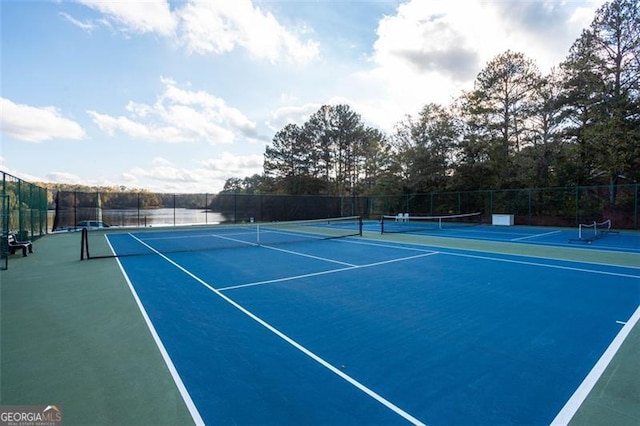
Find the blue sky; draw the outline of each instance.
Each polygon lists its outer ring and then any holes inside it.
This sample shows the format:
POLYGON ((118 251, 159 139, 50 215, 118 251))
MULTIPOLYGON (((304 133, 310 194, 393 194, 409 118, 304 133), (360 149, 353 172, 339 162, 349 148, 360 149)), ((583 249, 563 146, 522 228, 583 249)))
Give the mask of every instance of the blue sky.
POLYGON ((495 56, 509 49, 527 54, 544 73, 564 59, 572 43, 589 24, 603 0, 517 0, 503 1, 473 0, 262 0, 176 1, 154 0, 108 0, 40 1, 1 0, 1 128, 0 169, 27 180, 139 188, 168 192, 218 192, 229 177, 243 177, 262 172, 263 153, 276 132, 289 123, 301 124, 323 104, 347 103, 369 124, 391 134, 394 125, 408 114, 414 115, 428 102, 446 104, 472 86, 477 73, 495 56))

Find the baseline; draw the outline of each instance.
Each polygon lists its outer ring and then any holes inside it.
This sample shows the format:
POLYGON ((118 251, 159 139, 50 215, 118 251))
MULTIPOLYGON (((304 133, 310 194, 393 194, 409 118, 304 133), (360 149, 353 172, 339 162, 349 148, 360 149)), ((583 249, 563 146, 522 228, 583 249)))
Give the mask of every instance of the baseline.
POLYGON ((580 385, 551 423, 551 425, 566 425, 574 416, 611 362, 628 335, 640 319, 640 305, 636 310, 617 335, 580 385))

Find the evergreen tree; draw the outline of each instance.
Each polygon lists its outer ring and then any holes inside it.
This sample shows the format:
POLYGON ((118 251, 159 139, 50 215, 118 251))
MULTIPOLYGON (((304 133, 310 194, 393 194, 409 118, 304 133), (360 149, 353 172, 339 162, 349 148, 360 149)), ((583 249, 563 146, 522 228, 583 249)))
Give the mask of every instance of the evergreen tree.
POLYGON ((444 107, 436 104, 426 104, 416 118, 408 116, 396 126, 394 139, 397 158, 409 191, 414 192, 424 192, 441 190, 445 188, 454 163, 458 142, 459 133, 453 117, 444 107))
POLYGON ((568 120, 572 124, 568 129, 568 136, 572 137, 577 145, 577 155, 582 167, 581 172, 577 177, 577 183, 597 183, 603 176, 613 187, 621 177, 636 181, 640 176, 639 168, 640 160, 640 8, 636 0, 615 0, 599 8, 591 25, 574 44, 563 67, 568 77, 565 88, 565 105, 568 120))
POLYGON ((508 51, 491 60, 476 78, 474 90, 462 95, 460 109, 466 132, 462 143, 463 159, 472 171, 482 168, 482 176, 493 175, 490 181, 497 187, 517 186, 517 169, 514 165, 513 155, 530 143, 535 107, 535 95, 540 86, 541 78, 534 62, 520 53, 508 51))

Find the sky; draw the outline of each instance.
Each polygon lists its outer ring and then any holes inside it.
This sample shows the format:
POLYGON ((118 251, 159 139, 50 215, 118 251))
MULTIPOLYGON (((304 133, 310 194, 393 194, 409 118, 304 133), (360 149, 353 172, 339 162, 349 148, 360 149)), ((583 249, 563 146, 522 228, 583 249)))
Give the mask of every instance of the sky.
POLYGON ((203 1, 123 0, 0 0, 1 49, 0 54, 0 170, 29 181, 123 187, 173 193, 219 193, 227 179, 261 174, 265 149, 279 130, 289 123, 302 124, 323 105, 348 104, 366 124, 391 135, 395 124, 432 102, 446 105, 472 87, 476 77, 489 61, 507 50, 521 52, 535 61, 543 74, 564 60, 572 44, 589 24, 604 0, 214 0, 203 1))

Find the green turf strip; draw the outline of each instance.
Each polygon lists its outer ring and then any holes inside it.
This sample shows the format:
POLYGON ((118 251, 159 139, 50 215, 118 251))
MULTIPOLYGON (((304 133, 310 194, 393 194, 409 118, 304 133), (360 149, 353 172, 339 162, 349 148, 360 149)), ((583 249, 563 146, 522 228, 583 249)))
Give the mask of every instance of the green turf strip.
POLYGON ((579 246, 574 247, 559 247, 509 242, 479 240, 420 235, 414 234, 380 234, 376 232, 366 232, 364 236, 373 239, 413 244, 419 244, 447 248, 479 251, 487 253, 495 253, 528 256, 541 258, 605 264, 621 266, 640 267, 640 256, 636 253, 601 250, 579 246))
POLYGON ((63 410, 63 425, 108 424, 159 424, 176 425, 191 424, 192 420, 115 260, 79 261, 80 233, 48 235, 34 242, 34 254, 27 257, 12 255, 9 260, 9 269, 0 273, 1 286, 0 315, 1 322, 0 401, 1 405, 56 405, 63 410))

